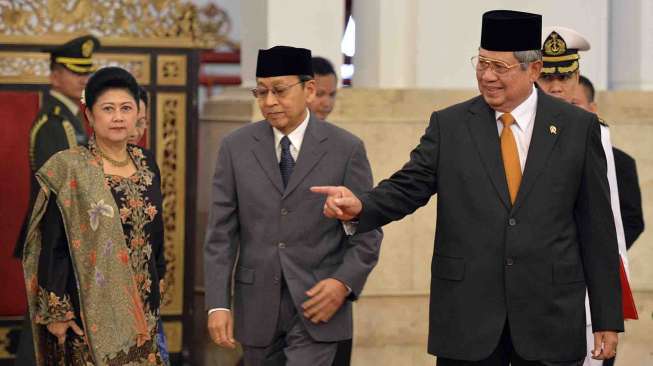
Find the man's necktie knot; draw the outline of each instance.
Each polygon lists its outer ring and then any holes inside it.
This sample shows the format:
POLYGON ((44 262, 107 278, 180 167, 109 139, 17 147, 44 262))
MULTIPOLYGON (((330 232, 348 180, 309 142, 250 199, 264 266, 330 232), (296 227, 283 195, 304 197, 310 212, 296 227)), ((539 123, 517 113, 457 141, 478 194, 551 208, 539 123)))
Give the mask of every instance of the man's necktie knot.
POLYGON ((288 151, 289 153, 289 148, 291 144, 290 139, 287 137, 289 136, 283 136, 280 142, 282 149, 282 151, 288 151))
POLYGON ((515 121, 514 117, 509 113, 505 113, 500 116, 501 123, 502 122, 504 126, 504 127, 508 127, 512 125, 515 121))

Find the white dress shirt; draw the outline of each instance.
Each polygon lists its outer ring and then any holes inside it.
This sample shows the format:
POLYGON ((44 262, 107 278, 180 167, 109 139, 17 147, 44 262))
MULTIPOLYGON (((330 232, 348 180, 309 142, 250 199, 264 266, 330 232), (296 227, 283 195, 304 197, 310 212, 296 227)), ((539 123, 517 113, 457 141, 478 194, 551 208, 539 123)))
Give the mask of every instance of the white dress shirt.
MULTIPOLYGON (((512 111, 510 113, 516 121, 510 126, 516 141, 520 164, 522 173, 523 173, 531 140, 536 112, 537 106, 537 90, 533 87, 530 96, 512 111)), ((500 117, 505 113, 501 112, 495 111, 495 115, 499 137, 504 127, 500 119, 500 117)))
MULTIPOLYGON (((291 143, 290 148, 290 152, 293 159, 296 162, 300 151, 304 136, 308 123, 310 117, 310 113, 307 108, 305 118, 291 133, 287 135, 291 143)), ((281 153, 281 140, 285 135, 278 129, 273 127, 274 141, 275 145, 275 149, 277 161, 280 161, 281 153)))

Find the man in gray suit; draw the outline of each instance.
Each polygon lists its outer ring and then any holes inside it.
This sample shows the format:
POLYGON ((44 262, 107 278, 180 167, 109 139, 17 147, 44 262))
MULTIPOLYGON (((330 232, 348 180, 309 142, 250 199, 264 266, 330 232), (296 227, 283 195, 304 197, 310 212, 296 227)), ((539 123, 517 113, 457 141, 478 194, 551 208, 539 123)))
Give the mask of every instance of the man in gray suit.
POLYGON ((279 46, 258 52, 257 87, 252 90, 265 120, 250 124, 226 136, 221 144, 213 181, 213 195, 205 243, 206 306, 209 311, 208 327, 212 340, 220 346, 234 348, 236 339, 243 345, 245 365, 331 365, 338 341, 352 337, 352 301, 360 295, 368 275, 377 262, 382 234, 380 230, 348 236, 342 222, 321 216, 323 199, 309 190, 310 186, 327 181, 331 184, 347 186, 356 193, 368 190, 372 184, 371 172, 362 141, 353 135, 327 122, 321 122, 309 113, 307 105, 315 93, 310 51, 306 49, 279 46), (232 306, 232 276, 234 280, 232 306))

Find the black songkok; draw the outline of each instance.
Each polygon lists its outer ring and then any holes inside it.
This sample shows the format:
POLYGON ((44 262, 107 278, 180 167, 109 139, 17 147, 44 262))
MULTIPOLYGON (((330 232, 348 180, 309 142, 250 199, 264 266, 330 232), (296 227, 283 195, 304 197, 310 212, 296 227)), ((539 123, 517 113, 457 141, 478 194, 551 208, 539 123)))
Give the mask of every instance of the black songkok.
POLYGON ((483 13, 482 23, 481 48, 490 51, 516 51, 539 50, 541 47, 542 15, 508 10, 494 10, 483 13))
POLYGON ((310 50, 303 48, 298 48, 286 46, 276 46, 269 49, 260 49, 258 55, 257 62, 256 77, 268 77, 292 75, 308 75, 313 76, 312 64, 311 61, 312 55, 310 50))

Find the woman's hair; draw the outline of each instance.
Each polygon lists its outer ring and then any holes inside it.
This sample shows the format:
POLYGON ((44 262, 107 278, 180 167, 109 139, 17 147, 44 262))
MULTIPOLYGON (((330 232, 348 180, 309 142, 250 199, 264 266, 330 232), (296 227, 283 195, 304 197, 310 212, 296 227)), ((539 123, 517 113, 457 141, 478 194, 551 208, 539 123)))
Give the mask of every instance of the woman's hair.
POLYGON ((139 93, 139 86, 134 77, 127 71, 119 67, 106 67, 101 69, 100 69, 91 76, 88 81, 84 91, 84 102, 87 108, 91 109, 97 100, 99 96, 109 89, 125 89, 134 99, 138 109, 139 93))

